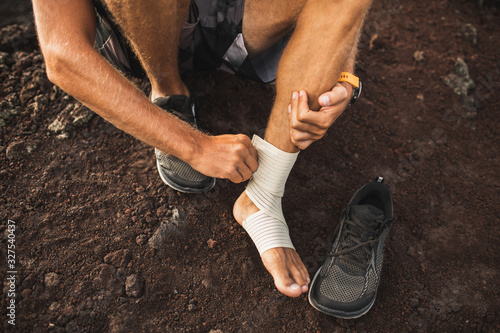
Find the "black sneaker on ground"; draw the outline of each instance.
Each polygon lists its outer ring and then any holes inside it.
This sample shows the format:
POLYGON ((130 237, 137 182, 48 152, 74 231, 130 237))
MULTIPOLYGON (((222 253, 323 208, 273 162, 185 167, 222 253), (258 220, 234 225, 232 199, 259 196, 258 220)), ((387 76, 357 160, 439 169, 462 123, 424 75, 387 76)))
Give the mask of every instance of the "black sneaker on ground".
MULTIPOLYGON (((178 191, 188 193, 199 193, 208 191, 214 187, 217 179, 206 176, 195 170, 188 164, 174 156, 167 154, 156 148, 155 152, 157 163, 157 167, 162 181, 169 186, 178 191)), ((184 95, 172 95, 172 96, 156 98, 153 103, 165 110, 173 114, 197 128, 196 114, 192 100, 184 95)))
POLYGON ((383 257, 384 243, 392 224, 393 212, 393 204, 390 190, 386 185, 382 184, 383 178, 379 177, 377 179, 361 187, 354 195, 341 215, 338 228, 339 232, 324 263, 315 275, 311 284, 308 297, 311 305, 316 309, 326 314, 341 318, 357 318, 367 313, 374 304, 380 279, 383 257))

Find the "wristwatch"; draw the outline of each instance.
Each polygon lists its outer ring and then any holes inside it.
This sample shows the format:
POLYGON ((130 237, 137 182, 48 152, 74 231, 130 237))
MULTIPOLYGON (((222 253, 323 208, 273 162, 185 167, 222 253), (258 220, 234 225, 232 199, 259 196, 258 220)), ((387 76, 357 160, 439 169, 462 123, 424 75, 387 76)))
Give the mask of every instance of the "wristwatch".
POLYGON ((355 103, 359 97, 361 93, 362 88, 362 84, 359 78, 353 74, 351 73, 345 72, 341 72, 339 78, 338 77, 338 82, 346 82, 352 85, 354 89, 353 90, 353 94, 351 99, 349 103, 349 106, 355 103))

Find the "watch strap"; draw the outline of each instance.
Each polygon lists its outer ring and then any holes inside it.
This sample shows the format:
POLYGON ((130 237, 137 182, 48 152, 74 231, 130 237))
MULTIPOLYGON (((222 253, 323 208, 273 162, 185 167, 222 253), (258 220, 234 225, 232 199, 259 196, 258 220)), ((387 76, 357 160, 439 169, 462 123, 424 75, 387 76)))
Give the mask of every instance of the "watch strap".
POLYGON ((338 82, 346 82, 350 84, 355 88, 359 88, 360 84, 360 81, 358 77, 351 73, 345 72, 341 72, 339 78, 338 77, 338 82))

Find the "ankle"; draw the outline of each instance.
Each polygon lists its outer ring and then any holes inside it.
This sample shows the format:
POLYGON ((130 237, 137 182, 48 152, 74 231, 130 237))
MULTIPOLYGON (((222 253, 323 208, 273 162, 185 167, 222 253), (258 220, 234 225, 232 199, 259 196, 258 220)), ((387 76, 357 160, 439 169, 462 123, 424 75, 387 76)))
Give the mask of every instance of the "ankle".
POLYGON ((247 195, 245 191, 238 197, 233 207, 233 215, 237 222, 241 225, 246 218, 251 215, 255 213, 260 210, 256 206, 250 199, 247 195))
POLYGON ((152 84, 151 94, 150 96, 152 101, 157 98, 160 97, 164 97, 174 95, 184 95, 189 97, 190 95, 189 91, 183 83, 179 85, 165 86, 159 87, 158 85, 154 85, 152 84))

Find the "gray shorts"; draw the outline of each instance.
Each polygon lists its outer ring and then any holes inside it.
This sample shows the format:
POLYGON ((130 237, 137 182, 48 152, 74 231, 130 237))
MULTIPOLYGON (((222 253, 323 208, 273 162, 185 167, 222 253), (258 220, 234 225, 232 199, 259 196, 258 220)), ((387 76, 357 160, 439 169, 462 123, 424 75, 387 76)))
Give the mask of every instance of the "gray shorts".
MULTIPOLYGON (((181 74, 188 72, 218 69, 224 70, 259 82, 270 83, 275 81, 278 64, 289 38, 284 38, 254 58, 250 59, 246 50, 242 33, 242 25, 245 0, 192 0, 189 11, 189 16, 182 29, 179 47, 179 70, 181 74)), ((116 67, 123 72, 138 77, 144 77, 145 73, 136 57, 111 16, 98 0, 94 0, 97 16, 96 49, 116 67)))

